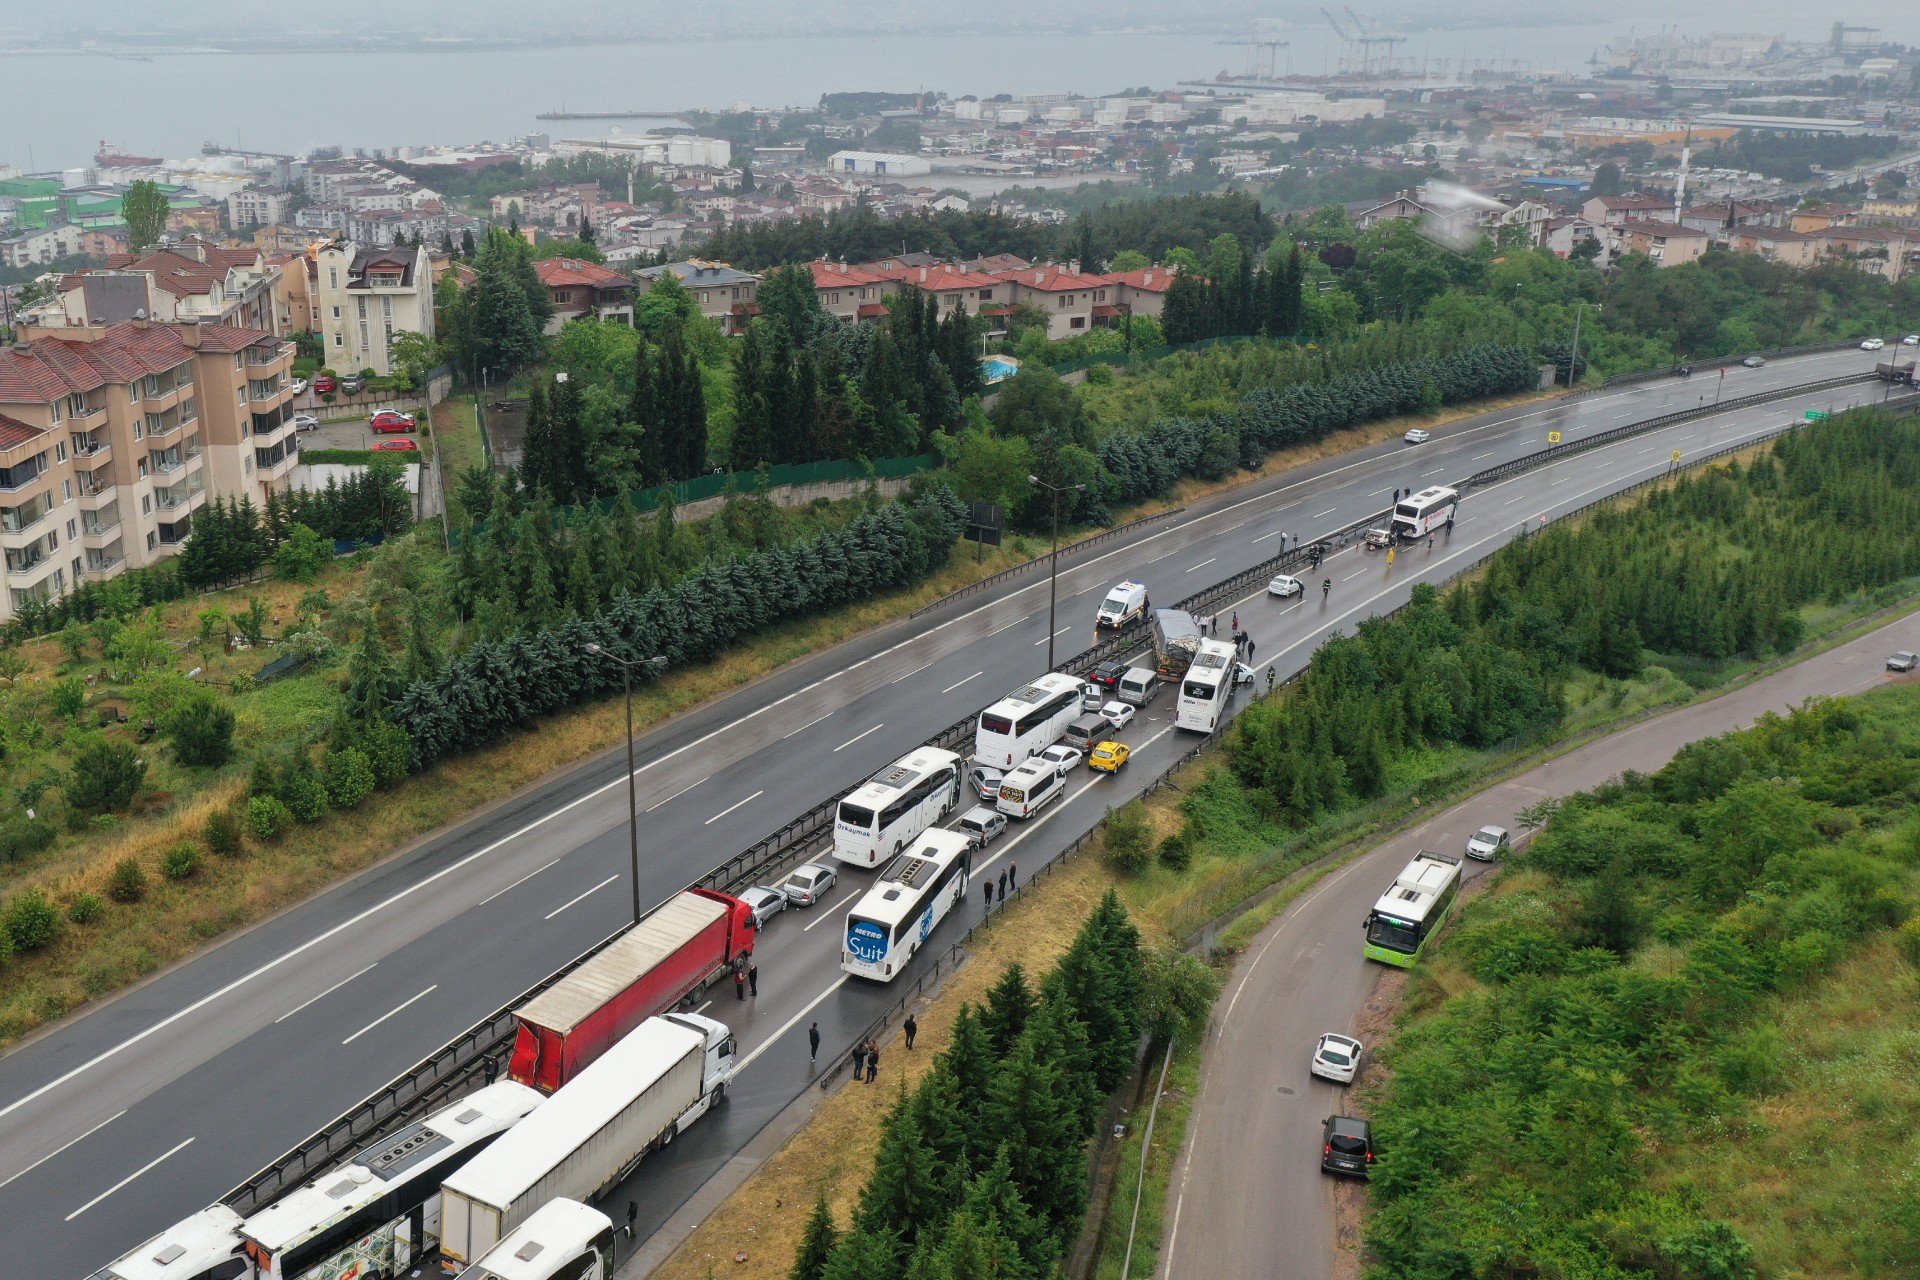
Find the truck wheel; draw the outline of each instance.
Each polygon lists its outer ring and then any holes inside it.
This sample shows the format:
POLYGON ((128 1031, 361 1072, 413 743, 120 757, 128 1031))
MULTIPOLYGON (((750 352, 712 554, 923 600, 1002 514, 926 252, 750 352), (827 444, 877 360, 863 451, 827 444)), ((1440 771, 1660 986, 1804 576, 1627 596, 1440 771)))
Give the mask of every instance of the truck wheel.
POLYGON ((710 1107, 716 1107, 726 1100, 727 1093, 725 1084, 716 1085, 713 1092, 710 1103, 710 1107))
POLYGON ((677 1133, 677 1124, 670 1124, 658 1140, 658 1147, 663 1149, 671 1145, 677 1133))

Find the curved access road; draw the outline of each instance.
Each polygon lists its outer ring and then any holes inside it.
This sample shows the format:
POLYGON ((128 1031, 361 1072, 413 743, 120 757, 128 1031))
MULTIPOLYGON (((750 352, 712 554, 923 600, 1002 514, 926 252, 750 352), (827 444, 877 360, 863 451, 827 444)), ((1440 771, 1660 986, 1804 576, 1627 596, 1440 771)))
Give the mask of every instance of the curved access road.
MULTIPOLYGON (((630 911, 623 751, 574 766, 0 1057, 0 1256, 33 1277, 86 1271, 202 1206, 613 930, 630 911)), ((655 903, 789 819, 1046 669, 1047 579, 1039 571, 811 657, 644 735, 638 746, 642 901, 655 903)), ((1710 399, 1720 380, 1700 375, 1479 416, 1439 428, 1427 446, 1381 445, 1251 484, 1062 561, 1054 642, 1062 658, 1093 642, 1092 611, 1108 584, 1131 576, 1168 603, 1267 559, 1286 537, 1313 536, 1383 511, 1393 490, 1450 481, 1541 448, 1550 429, 1574 438, 1710 399)), ((1465 503, 1452 539, 1402 558, 1396 570, 1349 552, 1330 562, 1331 600, 1242 603, 1261 661, 1284 675, 1302 666, 1320 637, 1403 600, 1413 581, 1448 575, 1498 544, 1519 523, 1573 509, 1661 470, 1671 449, 1698 453, 1749 437, 1809 408, 1845 407, 1846 392, 1804 396, 1678 425, 1482 489, 1465 503)), ((893 999, 887 989, 839 984, 836 899, 811 916, 776 919, 762 942, 760 999, 709 1010, 735 1023, 749 1061, 725 1115, 708 1119, 642 1172, 643 1229, 657 1225, 808 1082, 804 1032, 814 1017, 835 1052, 893 999)), ((1004 856, 1039 863, 1181 751, 1165 700, 1131 732, 1140 757, 1131 777, 1076 788, 1004 856)), ((1871 369, 1871 354, 1846 350, 1728 372, 1726 398, 1871 369)), ((842 880, 843 898, 862 886, 857 872, 842 880)))
MULTIPOLYGON (((1394 837, 1323 878, 1255 938, 1242 956, 1216 1008, 1187 1142, 1170 1184, 1169 1230, 1159 1275, 1168 1280, 1330 1280, 1335 1270, 1334 1179, 1319 1171, 1322 1120, 1343 1110, 1346 1087, 1310 1077, 1306 1066, 1315 1039, 1325 1031, 1349 1033, 1387 968, 1362 958, 1362 922, 1386 886, 1421 848, 1457 856, 1471 833, 1489 822, 1519 833, 1517 813, 1542 799, 1591 788, 1629 769, 1655 771, 1687 743, 1750 725, 1764 713, 1785 711, 1813 695, 1860 693, 1893 679, 1884 669, 1885 657, 1896 649, 1920 650, 1920 614, 1906 616, 1841 646, 1712 700, 1645 720, 1491 788, 1394 837)), ((1488 864, 1466 862, 1468 880, 1490 871, 1488 864)))

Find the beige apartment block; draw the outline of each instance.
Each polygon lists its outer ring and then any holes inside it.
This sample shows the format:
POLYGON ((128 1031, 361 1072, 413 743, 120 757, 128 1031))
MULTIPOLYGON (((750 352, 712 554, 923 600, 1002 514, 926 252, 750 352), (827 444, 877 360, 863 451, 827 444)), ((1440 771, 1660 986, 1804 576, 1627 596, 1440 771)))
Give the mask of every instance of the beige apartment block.
POLYGON ((344 375, 371 369, 378 375, 392 374, 391 344, 396 333, 415 332, 431 339, 435 334, 434 287, 428 251, 422 246, 377 248, 344 241, 322 245, 315 250, 311 295, 324 343, 323 364, 344 375))
POLYGON ((288 384, 294 347, 267 332, 212 323, 132 321, 107 325, 21 326, 20 341, 0 349, 0 622, 10 617, 30 598, 50 599, 133 566, 148 566, 177 553, 210 493, 260 502, 268 491, 285 490, 296 460, 288 384))

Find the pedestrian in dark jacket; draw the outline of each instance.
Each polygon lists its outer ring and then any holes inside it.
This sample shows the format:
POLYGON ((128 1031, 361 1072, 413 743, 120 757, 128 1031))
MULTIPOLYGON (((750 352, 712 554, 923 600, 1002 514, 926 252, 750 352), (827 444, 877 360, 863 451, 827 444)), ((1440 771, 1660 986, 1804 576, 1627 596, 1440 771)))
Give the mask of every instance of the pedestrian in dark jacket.
POLYGON ((1010 887, 1017 887, 1017 864, 1010 861, 1007 870, 1008 879, 1010 887))
POLYGON ((810 1064, 816 1061, 821 1038, 818 1026, 817 1020, 811 1024, 808 1035, 810 1050, 809 1049, 810 1064))
POLYGON ((909 1013, 903 1024, 906 1049, 912 1050, 915 1038, 917 1034, 917 1023, 914 1017, 909 1013))
POLYGON ((736 969, 734 976, 736 987, 736 995, 738 1000, 744 1001, 746 997, 746 973, 744 969, 736 969))
POLYGON ((999 875, 997 882, 997 899, 1003 901, 1007 886, 1007 873, 1003 870, 999 875))
POLYGON ((852 1079, 856 1082, 864 1082, 864 1076, 866 1057, 866 1049, 864 1045, 856 1045, 852 1051, 853 1074, 852 1079))
POLYGON ((1246 635, 1245 639, 1247 655, 1248 660, 1251 661, 1255 652, 1255 644, 1250 635, 1246 635))
POLYGON ((870 1084, 876 1080, 880 1054, 876 1041, 869 1041, 867 1048, 866 1082, 870 1084))
POLYGON ((994 901, 994 887, 991 881, 983 880, 984 903, 986 908, 990 910, 994 901))
POLYGON ((757 964, 750 961, 746 971, 749 993, 757 998, 757 964))

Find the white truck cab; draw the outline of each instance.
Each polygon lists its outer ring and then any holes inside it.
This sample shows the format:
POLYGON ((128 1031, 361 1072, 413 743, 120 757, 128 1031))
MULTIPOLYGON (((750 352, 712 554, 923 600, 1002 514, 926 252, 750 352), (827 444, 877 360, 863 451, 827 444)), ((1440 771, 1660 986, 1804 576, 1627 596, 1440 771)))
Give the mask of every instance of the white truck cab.
POLYGON ((1120 628, 1145 617, 1150 604, 1144 584, 1133 581, 1123 581, 1112 588, 1099 607, 1096 620, 1098 626, 1120 628))

